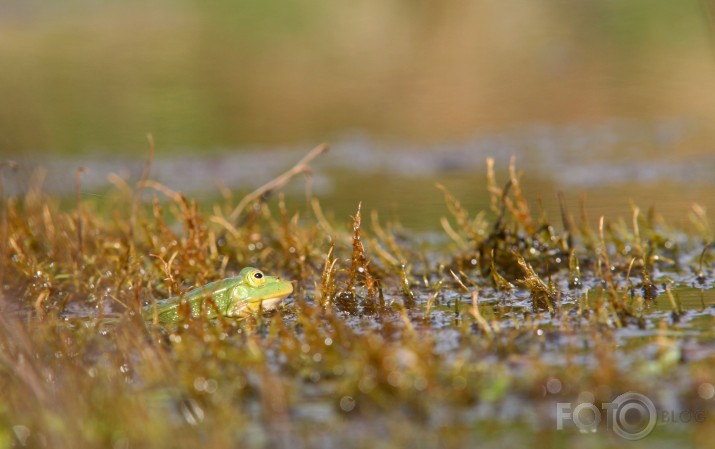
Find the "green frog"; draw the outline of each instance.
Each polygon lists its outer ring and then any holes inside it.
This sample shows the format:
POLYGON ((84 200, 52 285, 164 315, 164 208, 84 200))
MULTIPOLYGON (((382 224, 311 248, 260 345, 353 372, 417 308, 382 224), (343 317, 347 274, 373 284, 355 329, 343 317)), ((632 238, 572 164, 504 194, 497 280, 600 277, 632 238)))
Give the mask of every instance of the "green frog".
POLYGON ((294 291, 292 283, 274 276, 266 276, 261 270, 251 267, 246 267, 240 271, 237 276, 213 282, 190 291, 179 297, 174 297, 156 302, 156 309, 153 303, 144 307, 143 312, 144 319, 153 320, 156 313, 159 322, 163 324, 178 322, 180 315, 180 304, 188 302, 191 308, 191 316, 196 317, 203 313, 210 318, 214 318, 220 315, 228 317, 241 317, 259 310, 265 311, 274 309, 289 295, 294 291))

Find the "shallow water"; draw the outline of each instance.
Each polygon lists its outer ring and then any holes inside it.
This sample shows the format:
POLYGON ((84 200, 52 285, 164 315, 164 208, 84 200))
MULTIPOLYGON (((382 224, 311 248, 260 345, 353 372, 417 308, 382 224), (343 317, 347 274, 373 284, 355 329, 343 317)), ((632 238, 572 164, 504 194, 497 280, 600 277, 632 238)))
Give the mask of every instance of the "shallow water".
MULTIPOLYGON (((562 194, 567 211, 578 219, 582 206, 592 226, 601 215, 612 220, 619 218, 630 220, 633 205, 638 205, 644 215, 651 206, 672 225, 689 227, 689 212, 693 202, 715 211, 715 155, 704 146, 690 154, 673 150, 691 142, 698 129, 676 120, 655 122, 612 119, 598 124, 581 123, 566 125, 523 125, 497 133, 480 133, 470 139, 433 145, 378 142, 358 133, 332 142, 331 150, 312 163, 312 176, 292 180, 284 189, 290 202, 301 205, 308 187, 338 223, 348 219, 362 202, 365 210, 377 210, 381 217, 396 219, 409 229, 421 230, 440 229, 439 218, 447 213, 443 196, 434 184, 443 183, 471 212, 489 208, 486 186, 486 158, 494 159, 498 182, 505 183, 510 159, 515 158, 517 170, 523 171, 522 188, 537 216, 542 208, 550 218, 560 217, 558 194, 562 194)), ((267 182, 297 162, 308 150, 304 147, 247 147, 231 151, 181 152, 170 155, 158 154, 152 164, 150 177, 173 189, 204 200, 215 200, 224 188, 231 189, 237 197, 267 182)), ((15 158, 20 164, 19 171, 5 182, 10 193, 27 190, 37 166, 45 170, 44 186, 49 191, 74 197, 76 169, 81 166, 87 169, 82 175, 82 192, 85 197, 103 197, 110 185, 107 177, 114 174, 132 183, 138 180, 146 163, 140 158, 102 154, 61 157, 25 154, 15 158)))

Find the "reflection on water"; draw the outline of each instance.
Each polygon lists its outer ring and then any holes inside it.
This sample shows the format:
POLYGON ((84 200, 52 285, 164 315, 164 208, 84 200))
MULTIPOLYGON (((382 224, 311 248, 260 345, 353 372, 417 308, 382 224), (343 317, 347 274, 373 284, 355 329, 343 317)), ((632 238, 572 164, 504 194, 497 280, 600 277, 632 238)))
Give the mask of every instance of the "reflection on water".
MULTIPOLYGON (((680 121, 644 122, 613 120, 595 125, 546 126, 534 125, 513 128, 511 132, 485 133, 464 141, 432 146, 382 143, 358 134, 334 142, 330 151, 312 163, 313 175, 309 181, 294 179, 286 188, 288 200, 302 207, 306 183, 338 222, 347 221, 361 201, 366 210, 376 209, 382 218, 395 218, 411 229, 433 229, 439 227, 439 218, 446 213, 443 197, 434 184, 441 183, 453 192, 472 213, 488 208, 486 185, 486 158, 494 158, 499 182, 506 182, 506 171, 513 156, 522 175, 524 192, 537 216, 541 207, 552 217, 559 217, 558 191, 563 194, 565 205, 572 215, 579 217, 583 197, 588 219, 594 224, 602 214, 609 218, 630 217, 634 203, 645 213, 651 205, 673 225, 688 225, 688 209, 694 201, 715 211, 715 155, 684 156, 670 151, 688 143, 691 137, 690 128, 680 121)), ((307 148, 265 147, 202 155, 193 153, 169 156, 159 155, 153 162, 151 177, 171 188, 205 199, 217 197, 221 188, 227 187, 235 192, 237 197, 262 185, 293 165, 305 154, 307 148)), ((70 157, 22 156, 20 172, 8 180, 9 190, 26 190, 34 167, 47 169, 45 187, 50 191, 70 196, 74 191, 74 175, 78 166, 89 169, 81 176, 85 195, 103 195, 107 188, 109 174, 115 173, 131 182, 138 180, 145 164, 141 156, 122 157, 103 155, 70 157)))

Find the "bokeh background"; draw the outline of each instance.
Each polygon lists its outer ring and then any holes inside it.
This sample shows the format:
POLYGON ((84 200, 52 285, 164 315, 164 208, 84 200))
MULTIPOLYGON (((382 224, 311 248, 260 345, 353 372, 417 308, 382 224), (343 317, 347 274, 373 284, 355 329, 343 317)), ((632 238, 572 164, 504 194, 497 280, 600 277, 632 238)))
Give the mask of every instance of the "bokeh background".
MULTIPOLYGON (((210 0, 198 1, 5 0, 0 5, 0 154, 21 163, 27 176, 39 164, 48 168, 47 182, 55 189, 70 186, 76 166, 88 166, 84 189, 99 195, 110 171, 137 177, 147 152, 146 134, 152 133, 158 145, 154 176, 178 189, 217 192, 216 179, 237 190, 251 190, 292 164, 318 142, 331 141, 334 149, 318 163, 316 189, 342 216, 361 200, 420 228, 444 211, 434 181, 446 183, 467 203, 478 207, 484 200, 484 157, 495 157, 502 171, 514 155, 533 198, 540 197, 551 211, 556 190, 564 190, 571 205, 585 192, 594 214, 629 214, 628 197, 645 206, 655 202, 666 215, 683 218, 692 200, 715 207, 715 155, 712 144, 715 109, 715 75, 712 6, 708 0, 587 0, 583 1, 481 0, 366 0, 359 2, 329 0, 210 0)), ((21 173, 15 183, 21 188, 26 182, 21 173)))

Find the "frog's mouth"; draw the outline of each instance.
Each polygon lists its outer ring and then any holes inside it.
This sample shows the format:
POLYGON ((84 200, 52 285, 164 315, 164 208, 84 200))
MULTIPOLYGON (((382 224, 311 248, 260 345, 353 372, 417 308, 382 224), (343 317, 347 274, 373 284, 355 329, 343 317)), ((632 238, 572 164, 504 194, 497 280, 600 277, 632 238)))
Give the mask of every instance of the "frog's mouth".
POLYGON ((247 301, 248 304, 258 304, 266 302, 276 302, 285 298, 293 293, 294 289, 292 283, 287 283, 286 287, 281 290, 275 292, 275 293, 258 298, 247 301))
POLYGON ((279 294, 272 296, 265 297, 258 299, 253 299, 249 301, 245 302, 248 304, 258 304, 263 302, 280 300, 284 299, 292 293, 291 291, 291 293, 283 294, 279 294))

